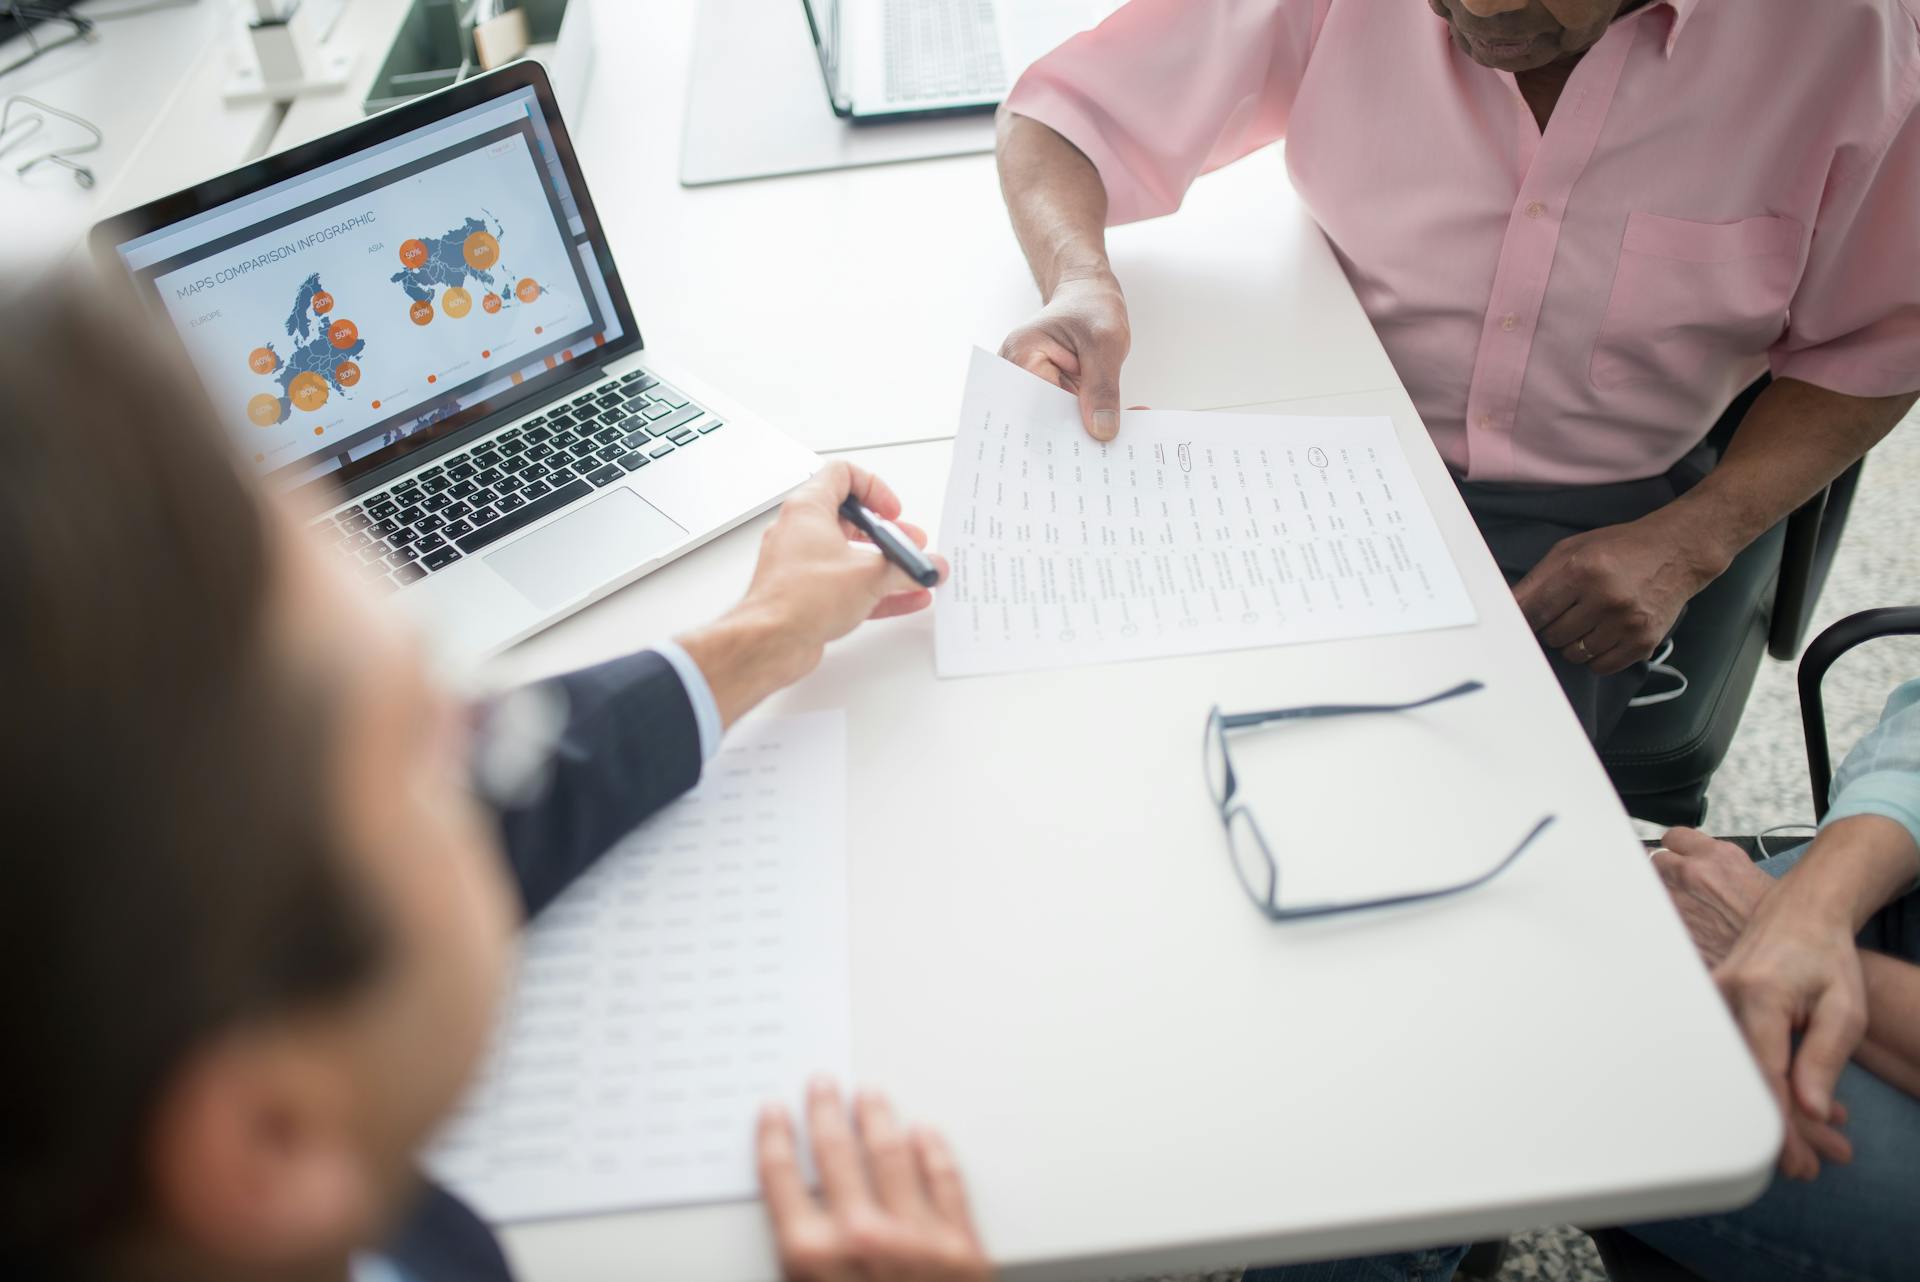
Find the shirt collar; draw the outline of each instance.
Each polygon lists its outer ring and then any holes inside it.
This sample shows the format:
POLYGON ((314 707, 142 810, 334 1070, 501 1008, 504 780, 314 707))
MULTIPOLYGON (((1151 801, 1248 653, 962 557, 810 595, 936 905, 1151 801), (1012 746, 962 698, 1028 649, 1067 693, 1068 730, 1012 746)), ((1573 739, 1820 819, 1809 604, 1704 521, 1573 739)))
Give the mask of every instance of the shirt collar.
POLYGON ((1672 15, 1669 29, 1664 45, 1664 53, 1670 58, 1682 31, 1700 0, 1656 0, 1654 7, 1664 6, 1671 10, 1672 15))

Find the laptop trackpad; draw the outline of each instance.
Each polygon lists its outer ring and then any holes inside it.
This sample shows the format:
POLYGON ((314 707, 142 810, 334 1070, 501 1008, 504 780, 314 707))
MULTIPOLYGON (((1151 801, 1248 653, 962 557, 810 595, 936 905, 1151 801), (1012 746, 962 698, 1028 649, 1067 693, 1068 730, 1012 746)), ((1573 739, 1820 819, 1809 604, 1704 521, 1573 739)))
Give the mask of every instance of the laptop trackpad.
POLYGON ((554 609, 572 602, 658 556, 684 539, 687 532, 631 490, 621 488, 485 557, 486 563, 539 608, 554 609))

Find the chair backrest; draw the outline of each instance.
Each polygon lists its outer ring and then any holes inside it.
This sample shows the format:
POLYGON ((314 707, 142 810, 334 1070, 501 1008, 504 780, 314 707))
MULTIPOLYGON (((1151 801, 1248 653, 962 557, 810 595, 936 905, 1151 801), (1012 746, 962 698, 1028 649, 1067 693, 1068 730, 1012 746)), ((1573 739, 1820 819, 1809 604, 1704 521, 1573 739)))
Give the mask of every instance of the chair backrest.
POLYGON ((1799 649, 1834 560, 1864 468, 1865 458, 1856 462, 1788 518, 1779 592, 1769 637, 1769 652, 1777 661, 1792 661, 1799 649))
POLYGON ((1798 671, 1798 688, 1816 820, 1824 820, 1830 806, 1829 794, 1832 782, 1832 767, 1821 688, 1827 672, 1840 657, 1861 644, 1883 636, 1920 635, 1920 606, 1874 609, 1847 616, 1824 630, 1808 645, 1798 671))

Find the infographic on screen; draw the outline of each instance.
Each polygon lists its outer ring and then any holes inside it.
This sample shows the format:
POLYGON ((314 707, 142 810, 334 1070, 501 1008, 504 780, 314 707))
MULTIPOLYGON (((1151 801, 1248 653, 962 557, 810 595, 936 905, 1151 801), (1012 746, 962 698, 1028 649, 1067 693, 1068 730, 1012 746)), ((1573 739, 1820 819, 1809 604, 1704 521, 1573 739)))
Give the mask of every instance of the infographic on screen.
POLYGON ((551 369, 602 333, 602 314, 535 152, 529 129, 507 128, 345 191, 331 200, 215 242, 188 264, 171 264, 153 279, 217 408, 232 421, 256 463, 268 470, 317 455, 358 457, 458 411, 463 404, 551 369))

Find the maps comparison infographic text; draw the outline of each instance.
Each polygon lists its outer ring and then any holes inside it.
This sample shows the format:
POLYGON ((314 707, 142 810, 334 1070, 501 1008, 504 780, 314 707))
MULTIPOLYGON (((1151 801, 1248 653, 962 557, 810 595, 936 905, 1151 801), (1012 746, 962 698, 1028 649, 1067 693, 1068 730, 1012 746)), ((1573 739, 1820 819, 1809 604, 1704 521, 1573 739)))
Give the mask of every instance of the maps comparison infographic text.
POLYGON ((354 200, 350 217, 337 207, 248 237, 154 279, 156 287, 180 328, 197 369, 258 463, 270 470, 320 454, 379 446, 458 408, 458 393, 508 378, 513 383, 554 365, 556 344, 592 340, 598 313, 580 280, 566 228, 558 224, 526 137, 515 132, 369 190, 354 200))

